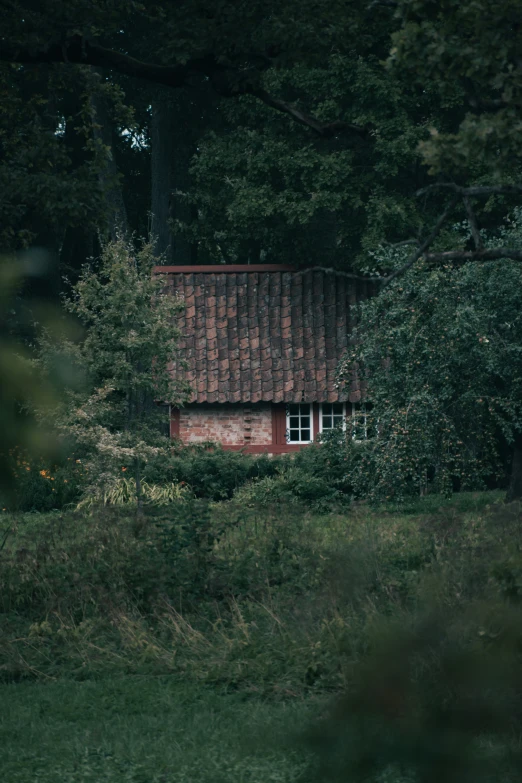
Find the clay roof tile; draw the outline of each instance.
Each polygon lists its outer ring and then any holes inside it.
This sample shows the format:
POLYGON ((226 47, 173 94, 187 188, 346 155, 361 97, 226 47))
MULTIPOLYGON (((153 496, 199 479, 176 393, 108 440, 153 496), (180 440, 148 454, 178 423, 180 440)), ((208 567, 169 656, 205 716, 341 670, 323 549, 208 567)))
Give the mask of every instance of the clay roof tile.
POLYGON ((174 320, 180 330, 179 355, 186 367, 173 361, 173 377, 186 379, 194 390, 194 399, 198 402, 257 402, 262 400, 279 402, 359 400, 365 387, 355 378, 339 388, 335 374, 338 363, 348 347, 354 319, 349 307, 371 294, 366 286, 318 271, 296 272, 288 267, 271 265, 222 267, 157 267, 155 271, 166 275, 166 288, 184 299, 186 307, 174 320))

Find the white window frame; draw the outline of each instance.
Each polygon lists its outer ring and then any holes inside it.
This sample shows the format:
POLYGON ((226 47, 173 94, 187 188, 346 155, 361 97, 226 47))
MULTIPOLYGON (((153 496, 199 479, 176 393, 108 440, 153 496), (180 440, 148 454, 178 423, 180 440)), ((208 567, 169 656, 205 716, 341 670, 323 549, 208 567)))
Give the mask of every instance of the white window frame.
POLYGON ((314 442, 314 434, 313 407, 313 403, 289 403, 286 407, 286 441, 288 445, 292 445, 309 444, 314 442), (299 418, 299 433, 301 436, 301 416, 307 414, 301 412, 301 408, 308 407, 310 424, 310 440, 290 440, 290 405, 300 405, 299 418))
POLYGON ((342 413, 343 421, 342 428, 345 432, 347 428, 346 407, 346 402, 341 403, 335 402, 337 403, 321 403, 319 407, 319 430, 321 434, 324 431, 330 431, 335 428, 326 427, 326 430, 323 426, 323 405, 329 405, 342 404, 342 413))

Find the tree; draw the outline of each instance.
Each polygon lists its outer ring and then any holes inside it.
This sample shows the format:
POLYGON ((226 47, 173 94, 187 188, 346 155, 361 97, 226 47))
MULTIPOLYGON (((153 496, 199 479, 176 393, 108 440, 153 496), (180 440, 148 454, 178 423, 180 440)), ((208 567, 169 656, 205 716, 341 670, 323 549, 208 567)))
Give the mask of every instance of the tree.
MULTIPOLYGON (((222 228, 207 239, 210 208, 222 203, 208 187, 219 180, 217 166, 205 176, 203 156, 197 165, 198 188, 188 177, 188 157, 200 146, 193 133, 193 100, 170 112, 161 98, 153 115, 153 210, 157 233, 194 258, 201 231, 206 252, 217 252, 216 241, 225 256, 289 253, 301 237, 306 250, 311 235, 326 237, 335 267, 357 266, 367 274, 366 253, 378 242, 408 241, 416 246, 409 263, 428 253, 433 261, 519 257, 515 248, 490 247, 487 254, 476 241, 479 226, 497 228, 520 196, 518 107, 522 88, 518 64, 520 3, 488 1, 434 4, 429 0, 386 2, 290 2, 267 9, 263 2, 240 4, 224 0, 211 5, 195 0, 146 6, 118 1, 85 5, 77 0, 64 7, 54 0, 37 5, 27 1, 8 5, 0 59, 15 64, 24 79, 36 77, 44 86, 49 74, 100 72, 111 85, 123 85, 135 95, 137 82, 205 96, 201 110, 213 112, 209 128, 219 129, 223 111, 237 132, 238 151, 251 143, 247 134, 266 122, 274 125, 274 136, 297 136, 274 154, 288 165, 295 151, 294 168, 304 169, 324 156, 329 176, 306 177, 295 189, 295 175, 270 171, 267 193, 257 181, 256 167, 246 167, 232 144, 221 161, 229 167, 225 205, 232 199, 232 209, 221 208, 231 229, 231 247, 227 247, 222 228), (432 247, 447 220, 459 218, 458 205, 475 229, 466 248, 432 247), (255 238, 248 242, 244 225, 258 202, 267 226, 255 226, 255 238), (240 99, 240 112, 221 108, 231 98, 240 99), (284 240, 266 248, 270 228, 284 240), (430 192, 424 161, 438 179, 430 192), (167 232, 164 225, 170 214, 175 232, 167 232), (318 154, 317 142, 324 143, 327 155, 318 154), (295 123, 278 124, 275 115, 295 123), (473 199, 487 197, 483 207, 473 199), (242 213, 243 202, 252 206, 242 213), (216 100, 206 100, 213 90, 216 100)), ((261 139, 262 157, 278 146, 261 139)), ((107 209, 117 201, 113 185, 108 200, 107 209)), ((388 282, 388 270, 381 265, 378 276, 388 282)), ((101 138, 111 139, 104 122, 101 138)), ((102 173, 98 181, 111 179, 102 173)))
POLYGON ((29 64, 81 64, 109 70, 177 90, 203 77, 221 97, 250 95, 324 137, 346 130, 360 133, 363 129, 341 120, 325 123, 292 103, 270 94, 263 83, 263 73, 271 67, 298 60, 320 61, 323 54, 342 40, 349 29, 361 24, 361 11, 364 18, 365 3, 356 3, 348 11, 342 2, 292 0, 282 6, 276 4, 268 14, 266 4, 259 0, 238 5, 230 0, 221 0, 209 8, 207 3, 196 0, 185 0, 175 5, 160 1, 149 7, 136 3, 124 4, 119 0, 98 4, 87 13, 83 3, 77 0, 64 10, 56 0, 49 0, 36 8, 30 0, 10 7, 9 23, 0 48, 0 60, 29 64), (316 23, 318 17, 322 19, 324 30, 319 35, 316 23))
POLYGON ((121 473, 122 464, 131 466, 135 477, 138 508, 141 504, 141 475, 143 463, 167 446, 169 440, 160 432, 165 423, 165 404, 180 404, 186 396, 186 388, 174 380, 170 371, 178 334, 172 318, 183 304, 163 288, 165 283, 151 272, 157 261, 150 245, 146 244, 136 253, 126 240, 120 239, 105 246, 98 264, 85 266, 65 305, 67 310, 79 319, 85 330, 83 338, 78 344, 66 339, 58 346, 44 335, 41 342, 40 364, 47 376, 57 362, 67 356, 84 374, 84 390, 65 389, 61 404, 54 408, 52 417, 57 430, 84 449, 90 462, 94 486, 104 486, 121 473))
MULTIPOLYGON (((484 228, 499 228, 508 211, 520 202, 522 165, 521 151, 522 131, 518 120, 522 98, 522 75, 519 56, 522 32, 520 22, 522 7, 520 0, 499 2, 484 0, 455 3, 450 0, 435 4, 427 0, 400 0, 395 3, 386 3, 400 24, 392 34, 392 46, 388 64, 419 86, 435 95, 440 106, 463 106, 463 111, 457 122, 449 126, 439 122, 432 122, 429 136, 420 146, 423 161, 438 181, 418 191, 417 196, 426 199, 448 194, 450 199, 439 225, 439 232, 444 223, 455 219, 455 209, 460 205, 471 229, 466 247, 441 246, 433 252, 430 247, 437 238, 438 231, 421 251, 425 258, 438 263, 491 260, 509 258, 522 261, 519 246, 502 246, 495 242, 485 249, 481 240, 479 224, 484 228)), ((373 3, 376 12, 384 13, 379 3, 373 3)))
MULTIPOLYGON (((438 491, 451 491, 455 485, 472 488, 504 472, 501 455, 509 452, 512 466, 507 500, 522 498, 522 267, 514 261, 502 260, 477 265, 470 261, 458 267, 422 262, 397 278, 379 295, 361 305, 355 341, 340 371, 346 380, 354 371, 364 376, 368 385, 366 401, 370 404, 373 435, 359 452, 353 477, 359 493, 381 498, 397 498, 424 488, 429 479, 438 491)), ((517 213, 502 234, 512 247, 521 247, 521 212, 517 213)), ((465 226, 456 227, 457 242, 466 240, 465 226)), ((400 250, 395 250, 395 265, 401 266, 400 250)), ((482 236, 486 248, 497 240, 482 236)))
MULTIPOLYGON (((148 7, 112 0, 86 9, 78 0, 63 8, 53 0, 37 7, 28 0, 21 6, 11 6, 0 50, 0 60, 15 62, 24 79, 36 74, 44 84, 49 74, 80 73, 103 73, 102 88, 124 86, 132 105, 141 90, 139 125, 152 144, 152 208, 147 196, 140 202, 142 214, 151 211, 159 250, 185 260, 219 261, 241 257, 287 261, 297 254, 307 265, 326 244, 326 260, 336 268, 350 267, 368 274, 368 251, 381 242, 409 241, 414 247, 408 264, 429 253, 432 261, 517 257, 515 248, 483 248, 476 244, 477 226, 498 227, 520 193, 516 112, 521 90, 517 62, 517 4, 507 3, 503 18, 493 0, 471 3, 434 5, 427 0, 371 3, 289 2, 266 11, 265 3, 238 4, 223 0, 212 5, 190 0, 174 5, 160 2, 148 7), (465 215, 475 229, 465 248, 432 247, 447 221, 465 215), (439 179, 432 190, 425 162, 439 179), (482 208, 473 200, 492 196, 482 208), (322 18, 320 34, 315 19, 322 18)), ((91 147, 98 150, 97 190, 103 213, 121 214, 114 154, 128 136, 113 112, 98 110, 91 147)), ((381 264, 375 271, 380 283, 388 283, 389 271, 381 264)), ((139 158, 144 169, 150 164, 144 148, 139 158)), ((127 183, 123 200, 136 200, 127 183)), ((70 238, 62 245, 70 256, 70 238)))

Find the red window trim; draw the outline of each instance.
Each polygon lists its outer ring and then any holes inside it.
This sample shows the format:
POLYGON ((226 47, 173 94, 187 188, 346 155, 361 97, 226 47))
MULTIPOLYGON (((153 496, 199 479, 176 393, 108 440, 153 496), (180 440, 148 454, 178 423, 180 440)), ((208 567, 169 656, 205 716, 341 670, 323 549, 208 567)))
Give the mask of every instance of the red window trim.
POLYGON ((286 441, 286 404, 272 404, 271 410, 272 414, 272 446, 284 447, 289 445, 286 441))
POLYGON ((180 409, 171 406, 170 411, 170 438, 180 439, 180 409))
MULTIPOLYGON (((287 427, 286 416, 286 404, 272 404, 272 444, 278 446, 285 446, 287 450, 297 450, 310 444, 309 443, 297 444, 288 444, 286 441, 286 431, 287 427)), ((312 403, 312 417, 313 437, 312 442, 315 442, 319 432, 319 403, 312 403)))

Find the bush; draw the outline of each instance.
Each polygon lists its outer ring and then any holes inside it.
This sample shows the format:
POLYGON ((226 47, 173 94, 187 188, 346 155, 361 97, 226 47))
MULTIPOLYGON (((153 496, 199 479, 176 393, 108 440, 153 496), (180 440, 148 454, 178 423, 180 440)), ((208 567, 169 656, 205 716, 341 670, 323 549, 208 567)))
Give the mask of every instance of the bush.
POLYGON ((144 467, 144 479, 154 484, 177 483, 185 482, 189 486, 196 497, 217 501, 231 498, 235 490, 251 479, 275 475, 279 461, 266 455, 254 456, 224 450, 215 443, 180 447, 174 451, 168 459, 152 460, 144 467))
POLYGON ((31 460, 20 452, 15 452, 10 456, 12 476, 14 480, 11 494, 3 499, 2 508, 9 511, 24 512, 43 512, 63 509, 69 506, 74 506, 80 498, 87 481, 87 477, 81 460, 74 457, 64 458, 62 462, 55 464, 50 464, 42 460, 31 460))
POLYGON ((294 504, 301 503, 317 511, 329 511, 342 497, 340 491, 334 488, 330 482, 324 477, 306 472, 303 468, 289 463, 278 466, 278 471, 276 475, 255 479, 239 488, 233 497, 237 503, 244 503, 248 505, 263 504, 276 502, 294 504))
POLYGON ((345 495, 353 495, 353 484, 351 475, 355 465, 360 459, 360 444, 355 444, 343 429, 335 429, 321 434, 321 445, 315 444, 298 452, 294 459, 294 464, 304 472, 312 476, 320 477, 332 487, 345 495))

